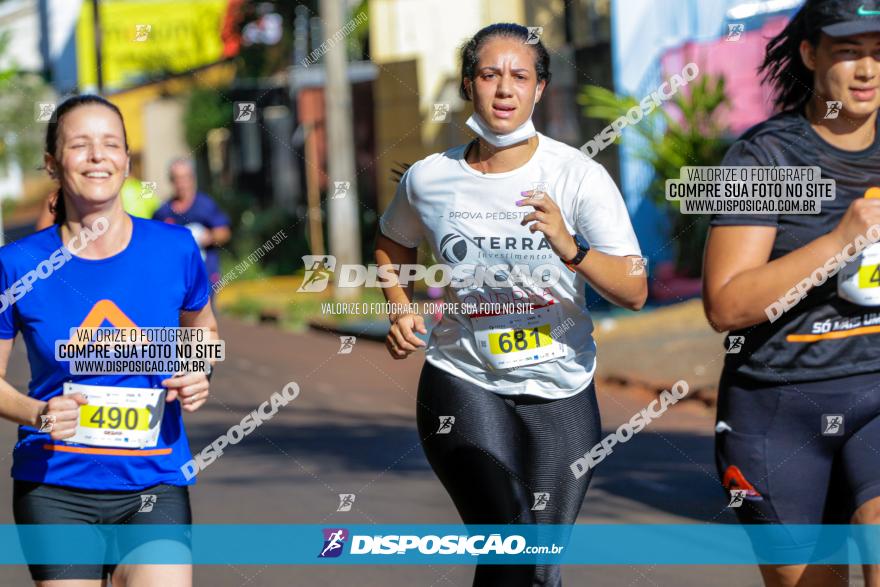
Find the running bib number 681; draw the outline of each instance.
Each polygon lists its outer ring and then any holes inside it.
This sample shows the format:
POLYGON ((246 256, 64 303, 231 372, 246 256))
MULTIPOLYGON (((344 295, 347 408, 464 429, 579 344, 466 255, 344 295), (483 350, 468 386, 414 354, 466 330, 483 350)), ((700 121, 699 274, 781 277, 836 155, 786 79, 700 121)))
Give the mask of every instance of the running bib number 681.
POLYGON ((550 335, 550 324, 546 324, 528 329, 516 329, 505 332, 493 333, 489 334, 490 352, 493 354, 504 354, 512 352, 534 349, 551 344, 553 341, 550 335))
POLYGON ((561 312, 558 304, 552 304, 535 309, 529 314, 511 314, 471 317, 476 348, 489 369, 511 369, 541 363, 565 356, 566 350, 562 343, 551 336, 551 332, 561 321, 561 312))

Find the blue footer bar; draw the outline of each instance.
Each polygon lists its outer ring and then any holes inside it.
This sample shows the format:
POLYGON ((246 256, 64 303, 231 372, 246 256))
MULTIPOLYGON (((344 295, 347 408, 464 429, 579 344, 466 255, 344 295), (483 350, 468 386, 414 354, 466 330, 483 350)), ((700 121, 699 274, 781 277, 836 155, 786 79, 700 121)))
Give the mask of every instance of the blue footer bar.
POLYGON ((228 564, 292 565, 313 564, 528 564, 633 565, 836 564, 880 564, 880 526, 828 525, 590 525, 556 526, 517 525, 479 526, 423 524, 419 525, 200 525, 0 525, 0 564, 228 564))

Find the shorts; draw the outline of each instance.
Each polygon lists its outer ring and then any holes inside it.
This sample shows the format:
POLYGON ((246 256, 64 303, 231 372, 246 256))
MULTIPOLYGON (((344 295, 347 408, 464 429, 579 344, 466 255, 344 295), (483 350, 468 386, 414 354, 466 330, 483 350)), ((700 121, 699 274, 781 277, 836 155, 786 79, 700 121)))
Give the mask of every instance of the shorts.
POLYGON ((876 372, 820 381, 768 385, 724 374, 719 385, 718 422, 716 429, 716 463, 723 486, 728 491, 739 490, 740 504, 732 509, 742 524, 849 524, 855 510, 880 494, 880 382, 876 372))
MULTIPOLYGON (((15 480, 13 491, 13 514, 17 525, 64 524, 107 524, 190 525, 192 521, 188 487, 184 486, 158 485, 138 491, 108 491, 86 490, 15 480)), ((116 564, 29 564, 31 576, 36 581, 75 579, 102 579, 113 574, 116 564)), ((105 555, 118 553, 124 555, 137 545, 128 545, 116 543, 109 544, 102 543, 105 555)), ((180 542, 185 533, 175 533, 172 539, 180 542)), ((28 547, 24 547, 25 555, 28 558, 28 547)), ((188 550, 190 545, 187 538, 185 546, 188 550)))

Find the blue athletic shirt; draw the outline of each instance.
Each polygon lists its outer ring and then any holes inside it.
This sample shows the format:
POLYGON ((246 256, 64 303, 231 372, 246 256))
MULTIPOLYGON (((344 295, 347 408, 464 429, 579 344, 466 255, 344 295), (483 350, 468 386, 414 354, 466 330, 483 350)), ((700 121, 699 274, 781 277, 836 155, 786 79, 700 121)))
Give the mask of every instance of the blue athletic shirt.
MULTIPOLYGON (((61 394, 64 381, 90 385, 161 388, 160 382, 172 375, 71 375, 68 363, 54 360, 55 340, 69 340, 70 329, 81 326, 112 327, 114 316, 124 315, 138 327, 179 327, 179 312, 201 310, 209 301, 209 285, 199 249, 188 228, 132 217, 133 229, 131 240, 124 250, 106 259, 88 260, 73 256, 44 279, 36 279, 31 290, 0 312, 0 339, 12 339, 20 331, 26 344, 31 373, 28 396, 44 401, 61 394), (88 325, 83 321, 92 312, 88 325)), ((19 426, 19 439, 13 453, 13 479, 84 489, 137 491, 157 484, 190 485, 179 468, 191 458, 178 401, 166 403, 157 446, 143 449, 107 449, 52 440, 32 426, 19 426)), ((55 225, 0 248, 0 288, 3 292, 63 246, 55 225)))

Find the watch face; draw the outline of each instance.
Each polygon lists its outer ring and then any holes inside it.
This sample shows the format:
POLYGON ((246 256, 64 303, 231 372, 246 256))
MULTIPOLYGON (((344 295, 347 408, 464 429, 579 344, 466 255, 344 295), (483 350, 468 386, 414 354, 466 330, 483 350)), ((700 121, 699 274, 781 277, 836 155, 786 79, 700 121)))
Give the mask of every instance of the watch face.
POLYGON ((576 234, 574 237, 576 243, 579 249, 588 250, 590 247, 587 241, 581 236, 576 234))

